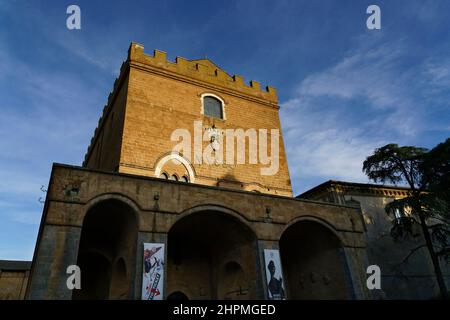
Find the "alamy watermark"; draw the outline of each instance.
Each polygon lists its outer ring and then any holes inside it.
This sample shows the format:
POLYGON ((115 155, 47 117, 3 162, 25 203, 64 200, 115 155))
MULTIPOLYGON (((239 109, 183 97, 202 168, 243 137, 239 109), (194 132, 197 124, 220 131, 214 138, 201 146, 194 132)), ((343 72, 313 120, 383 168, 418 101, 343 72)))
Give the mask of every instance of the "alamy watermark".
POLYGON ((251 128, 245 130, 241 128, 235 129, 220 129, 213 127, 203 129, 203 121, 194 121, 193 126, 193 138, 190 130, 183 128, 179 128, 173 131, 170 137, 171 141, 179 142, 172 148, 172 153, 180 154, 189 161, 194 164, 222 165, 257 164, 264 165, 260 169, 261 175, 275 175, 279 169, 279 160, 280 134, 279 129, 257 129, 251 128), (209 142, 205 148, 203 146, 205 141, 209 142))
POLYGON ((366 11, 367 14, 372 14, 367 18, 366 23, 366 25, 369 30, 375 30, 373 29, 380 30, 381 28, 381 10, 379 6, 377 5, 369 5, 366 11))
POLYGON ((81 10, 79 6, 77 5, 69 5, 66 10, 66 13, 71 15, 67 17, 66 22, 66 27, 70 30, 74 30, 74 29, 78 30, 81 29, 81 10))
POLYGON ((66 270, 66 274, 70 275, 69 276, 66 281, 66 285, 69 290, 77 289, 81 289, 81 270, 79 266, 75 265, 69 265, 66 270))
POLYGON ((371 265, 367 267, 366 273, 371 276, 367 277, 366 285, 369 290, 380 289, 381 289, 381 270, 379 266, 377 265, 371 265))

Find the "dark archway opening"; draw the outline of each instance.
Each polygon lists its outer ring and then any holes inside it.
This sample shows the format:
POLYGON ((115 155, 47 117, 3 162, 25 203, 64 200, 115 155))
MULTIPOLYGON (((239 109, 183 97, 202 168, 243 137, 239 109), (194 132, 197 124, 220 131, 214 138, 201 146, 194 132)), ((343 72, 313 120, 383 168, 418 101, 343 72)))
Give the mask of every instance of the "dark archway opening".
POLYGON ((174 291, 176 292, 173 292, 167 296, 166 300, 179 301, 188 301, 189 299, 183 292, 179 291, 174 291))
POLYGON ((134 279, 134 272, 137 236, 136 214, 131 207, 119 200, 112 199, 103 201, 93 206, 86 215, 83 224, 80 241, 77 264, 81 270, 81 290, 74 290, 72 299, 129 299, 131 295, 132 284, 134 279))
POLYGON ((212 211, 206 211, 192 214, 178 221, 171 229, 168 237, 167 286, 169 292, 180 291, 184 292, 192 299, 256 299, 257 265, 256 237, 251 230, 236 218, 223 213, 212 211))
POLYGON ((351 290, 347 271, 347 267, 345 257, 340 241, 333 232, 326 227, 319 223, 311 221, 300 221, 289 227, 283 234, 280 240, 280 253, 284 273, 285 281, 289 299, 349 299, 351 296, 351 290))

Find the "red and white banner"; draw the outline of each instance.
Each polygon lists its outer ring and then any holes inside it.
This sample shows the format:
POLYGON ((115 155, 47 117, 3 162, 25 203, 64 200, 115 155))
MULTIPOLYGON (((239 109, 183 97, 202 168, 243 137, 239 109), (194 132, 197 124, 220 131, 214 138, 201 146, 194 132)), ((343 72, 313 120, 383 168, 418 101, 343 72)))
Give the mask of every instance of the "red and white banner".
POLYGON ((163 300, 164 275, 164 268, 165 260, 164 262, 165 244, 163 243, 144 243, 143 264, 143 272, 142 295, 142 300, 163 300))

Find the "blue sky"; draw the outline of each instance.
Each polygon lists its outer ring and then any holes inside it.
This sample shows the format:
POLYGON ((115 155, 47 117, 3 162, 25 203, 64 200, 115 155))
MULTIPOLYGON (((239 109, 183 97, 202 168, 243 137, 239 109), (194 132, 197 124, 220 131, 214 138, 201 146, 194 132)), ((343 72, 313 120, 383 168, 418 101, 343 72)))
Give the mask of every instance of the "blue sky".
POLYGON ((369 182, 361 171, 362 160, 377 147, 393 142, 403 145, 418 145, 430 148, 450 136, 450 2, 446 0, 368 1, 358 0, 312 1, 147 1, 28 1, 0 0, 0 259, 31 259, 43 206, 37 199, 46 195, 40 191, 41 185, 47 186, 52 162, 80 165, 100 114, 131 40, 142 43, 150 54, 154 48, 166 51, 170 59, 180 56, 190 59, 207 57, 231 74, 237 74, 277 88, 281 107, 281 118, 294 190, 297 194, 329 179, 369 182), (370 31, 366 27, 366 9, 372 3, 381 7, 382 29, 370 31), (81 7, 81 30, 67 30, 66 25, 66 7, 75 3, 81 7))

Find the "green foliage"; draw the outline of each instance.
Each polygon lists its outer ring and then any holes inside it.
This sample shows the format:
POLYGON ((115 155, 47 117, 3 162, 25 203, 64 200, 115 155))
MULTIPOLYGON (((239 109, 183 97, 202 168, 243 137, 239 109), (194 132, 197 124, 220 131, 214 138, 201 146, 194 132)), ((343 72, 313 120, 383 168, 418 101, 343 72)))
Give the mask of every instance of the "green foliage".
POLYGON ((430 234, 438 250, 437 254, 449 258, 450 218, 450 138, 429 151, 424 148, 409 146, 400 147, 396 144, 389 144, 375 150, 374 154, 370 156, 364 161, 363 170, 370 179, 376 182, 399 184, 407 184, 411 189, 410 196, 390 202, 385 208, 386 212, 394 217, 391 231, 391 235, 397 240, 403 239, 414 234, 415 227, 420 226, 422 217, 426 223, 426 227, 430 229, 430 234), (396 212, 403 213, 406 208, 410 213, 406 215, 396 216, 396 212))
POLYGON ((420 166, 420 170, 422 173, 422 184, 431 192, 432 192, 442 199, 450 203, 450 137, 446 141, 438 145, 426 154, 423 161, 420 166))
MULTIPOLYGON (((363 170, 370 179, 376 182, 399 184, 406 183, 411 189, 410 195, 402 199, 398 199, 388 204, 385 209, 387 213, 394 216, 391 234, 396 240, 404 238, 414 234, 414 227, 418 225, 423 232, 425 244, 430 254, 442 297, 447 300, 448 294, 440 266, 439 257, 444 257, 449 263, 450 251, 449 241, 450 237, 450 138, 429 151, 423 148, 408 146, 400 147, 396 144, 389 144, 375 150, 374 154, 368 157, 363 164, 363 170), (409 214, 402 214, 405 210, 409 210, 409 214)), ((412 250, 404 260, 409 258, 416 250, 412 250)))
POLYGON ((396 144, 388 144, 386 146, 376 149, 373 155, 369 156, 363 163, 363 170, 369 178, 376 182, 397 184, 402 183, 407 183, 412 189, 416 189, 419 185, 421 178, 421 173, 419 169, 419 166, 422 161, 427 149, 408 146, 400 147, 396 144))

